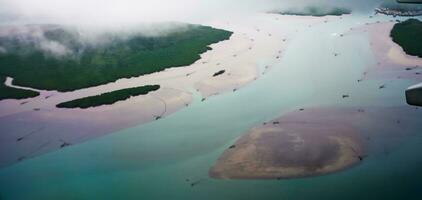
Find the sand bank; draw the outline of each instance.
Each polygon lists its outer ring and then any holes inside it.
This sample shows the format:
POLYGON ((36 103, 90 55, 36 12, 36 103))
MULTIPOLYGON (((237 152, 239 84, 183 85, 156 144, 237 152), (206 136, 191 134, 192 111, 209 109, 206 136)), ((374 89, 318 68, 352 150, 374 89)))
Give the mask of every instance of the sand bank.
POLYGON ((399 45, 394 42, 390 36, 390 33, 395 23, 391 22, 384 22, 386 23, 373 24, 368 28, 369 32, 373 46, 374 52, 377 56, 378 59, 384 61, 383 65, 397 65, 398 67, 409 66, 422 66, 422 58, 415 56, 407 55, 399 45))
POLYGON ((376 63, 373 63, 373 66, 368 67, 368 70, 366 78, 380 78, 380 77, 389 79, 404 78, 412 80, 422 80, 421 72, 422 68, 422 58, 415 56, 407 55, 399 45, 394 42, 390 36, 390 33, 395 23, 395 22, 390 21, 388 22, 368 23, 353 30, 349 33, 356 34, 368 33, 368 35, 371 48, 376 59, 376 63))
POLYGON ((355 131, 347 126, 337 125, 328 126, 323 123, 295 123, 283 122, 281 123, 273 121, 263 126, 255 128, 249 133, 240 139, 220 157, 217 163, 210 171, 210 176, 214 178, 235 179, 285 179, 320 175, 337 171, 354 165, 360 162, 364 152, 360 139, 356 137, 355 131))
POLYGON ((417 109, 398 106, 400 107, 350 107, 346 108, 336 107, 320 107, 299 109, 288 113, 276 119, 255 127, 228 147, 209 171, 209 175, 214 178, 225 179, 284 179, 314 176, 337 172, 351 167, 365 161, 367 156, 386 156, 397 147, 402 139, 409 135, 416 134, 415 130, 422 127, 419 121, 422 113, 417 109))

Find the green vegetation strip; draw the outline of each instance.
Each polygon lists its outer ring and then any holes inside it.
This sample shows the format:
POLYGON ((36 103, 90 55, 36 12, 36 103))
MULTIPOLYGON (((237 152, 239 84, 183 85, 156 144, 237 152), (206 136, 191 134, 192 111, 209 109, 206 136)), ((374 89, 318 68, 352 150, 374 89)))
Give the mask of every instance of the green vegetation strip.
POLYGON ((0 100, 9 99, 23 99, 35 97, 39 95, 39 93, 34 91, 19 89, 8 87, 4 84, 6 77, 4 76, 0 76, 0 100))
POLYGON ((158 85, 148 85, 139 87, 123 89, 101 94, 99 95, 87 97, 66 102, 56 105, 56 107, 61 108, 81 108, 83 109, 92 107, 96 107, 104 105, 110 105, 116 103, 116 102, 125 100, 130 98, 130 97, 148 94, 150 92, 158 90, 161 87, 158 85))
POLYGON ((394 42, 401 46, 406 53, 410 55, 417 56, 422 58, 422 22, 416 19, 410 19, 408 20, 395 24, 390 34, 394 42))
POLYGON ((307 7, 303 9, 294 9, 286 11, 278 12, 271 12, 273 13, 285 15, 290 15, 305 16, 309 16, 320 17, 329 15, 340 16, 346 14, 351 14, 351 10, 344 8, 322 8, 316 7, 310 6, 312 7, 307 7))
POLYGON ((201 54, 211 49, 209 45, 221 41, 229 39, 232 32, 205 26, 187 25, 180 30, 161 36, 154 36, 134 35, 122 36, 118 34, 107 34, 103 36, 107 42, 93 45, 83 42, 78 32, 57 26, 53 28, 45 26, 44 37, 54 46, 64 46, 73 53, 58 56, 41 49, 37 41, 23 40, 19 35, 15 36, 12 34, 0 37, 0 46, 3 50, 0 54, 0 74, 13 77, 16 85, 46 90, 57 90, 61 92, 71 91, 100 85, 115 81, 122 78, 129 78, 161 71, 167 68, 191 65, 200 58, 201 54))

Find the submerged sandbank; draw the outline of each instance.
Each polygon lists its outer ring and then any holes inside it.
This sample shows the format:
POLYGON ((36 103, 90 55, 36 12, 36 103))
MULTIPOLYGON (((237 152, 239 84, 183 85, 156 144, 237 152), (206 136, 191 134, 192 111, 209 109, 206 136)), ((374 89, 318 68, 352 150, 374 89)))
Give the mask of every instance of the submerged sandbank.
POLYGON ((356 130, 346 126, 340 125, 328 125, 324 123, 316 123, 282 122, 274 121, 260 127, 255 128, 249 133, 241 138, 220 157, 216 164, 210 171, 210 176, 214 178, 233 179, 285 179, 320 175, 335 172, 357 164, 363 159, 364 151, 360 138, 355 134, 356 130))
POLYGON ((322 175, 340 171, 356 166, 370 156, 388 156, 390 152, 395 150, 401 140, 415 133, 416 128, 421 126, 419 120, 421 111, 409 106, 387 107, 331 107, 302 108, 288 113, 277 119, 267 122, 252 129, 226 149, 209 171, 209 175, 213 178, 224 179, 285 179, 307 177, 322 175))

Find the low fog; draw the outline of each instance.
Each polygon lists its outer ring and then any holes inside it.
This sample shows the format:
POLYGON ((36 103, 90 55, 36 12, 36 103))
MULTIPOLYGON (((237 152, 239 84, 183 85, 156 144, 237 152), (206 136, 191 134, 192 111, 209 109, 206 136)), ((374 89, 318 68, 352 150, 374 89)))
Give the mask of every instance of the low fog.
POLYGON ((342 6, 350 8, 357 12, 363 12, 368 11, 379 4, 380 0, 162 0, 158 1, 146 0, 0 0, 0 24, 23 23, 39 24, 44 23, 63 24, 87 26, 123 27, 136 24, 166 21, 175 21, 196 23, 200 23, 217 18, 246 15, 278 9, 295 8, 318 5, 335 7, 342 6))
MULTIPOLYGON (((116 32, 123 37, 135 33, 150 36, 158 36, 182 29, 186 26, 179 22, 208 25, 213 20, 222 20, 234 17, 242 17, 275 10, 300 9, 310 6, 327 7, 345 7, 350 9, 355 13, 373 13, 373 8, 379 4, 382 0, 162 0, 158 1, 144 0, 0 0, 0 37, 14 37, 24 42, 35 43, 36 47, 53 56, 66 56, 72 54, 71 50, 64 45, 55 41, 46 40, 43 34, 44 30, 32 25, 55 24, 68 27, 73 27, 81 41, 85 43, 99 43, 103 41, 100 35, 105 32, 116 32)), ((0 44, 0 54, 8 51, 6 47, 0 44)))

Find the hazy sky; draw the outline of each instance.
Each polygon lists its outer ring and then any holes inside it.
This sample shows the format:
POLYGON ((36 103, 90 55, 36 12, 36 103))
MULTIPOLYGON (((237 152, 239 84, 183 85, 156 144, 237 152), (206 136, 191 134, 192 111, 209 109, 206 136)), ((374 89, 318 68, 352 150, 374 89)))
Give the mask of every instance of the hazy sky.
MULTIPOLYGON (((152 26, 148 23, 161 22, 183 22, 208 25, 214 19, 222 20, 234 17, 241 17, 269 11, 282 10, 288 8, 300 9, 308 6, 333 7, 345 7, 350 8, 355 12, 373 12, 374 7, 379 0, 0 0, 0 25, 47 24, 54 24, 76 26, 79 39, 85 44, 95 45, 99 43, 108 42, 107 38, 101 37, 105 32, 112 32, 123 37, 129 34, 141 34, 153 36, 170 33, 185 27, 184 25, 171 23, 162 23, 158 26, 152 26)), ((63 44, 46 39, 43 33, 45 29, 38 26, 20 26, 12 28, 4 25, 0 30, 0 36, 17 37, 21 41, 34 44, 49 55, 61 57, 74 54, 71 50, 63 44)), ((0 46, 0 53, 4 53, 9 50, 5 47, 0 46)))
POLYGON ((286 7, 298 7, 302 6, 320 4, 336 6, 350 6, 357 8, 373 7, 378 0, 0 0, 0 23, 13 23, 17 22, 26 23, 47 23, 97 25, 104 25, 106 26, 132 24, 142 22, 171 21, 198 22, 218 16, 225 16, 247 14, 286 7))

